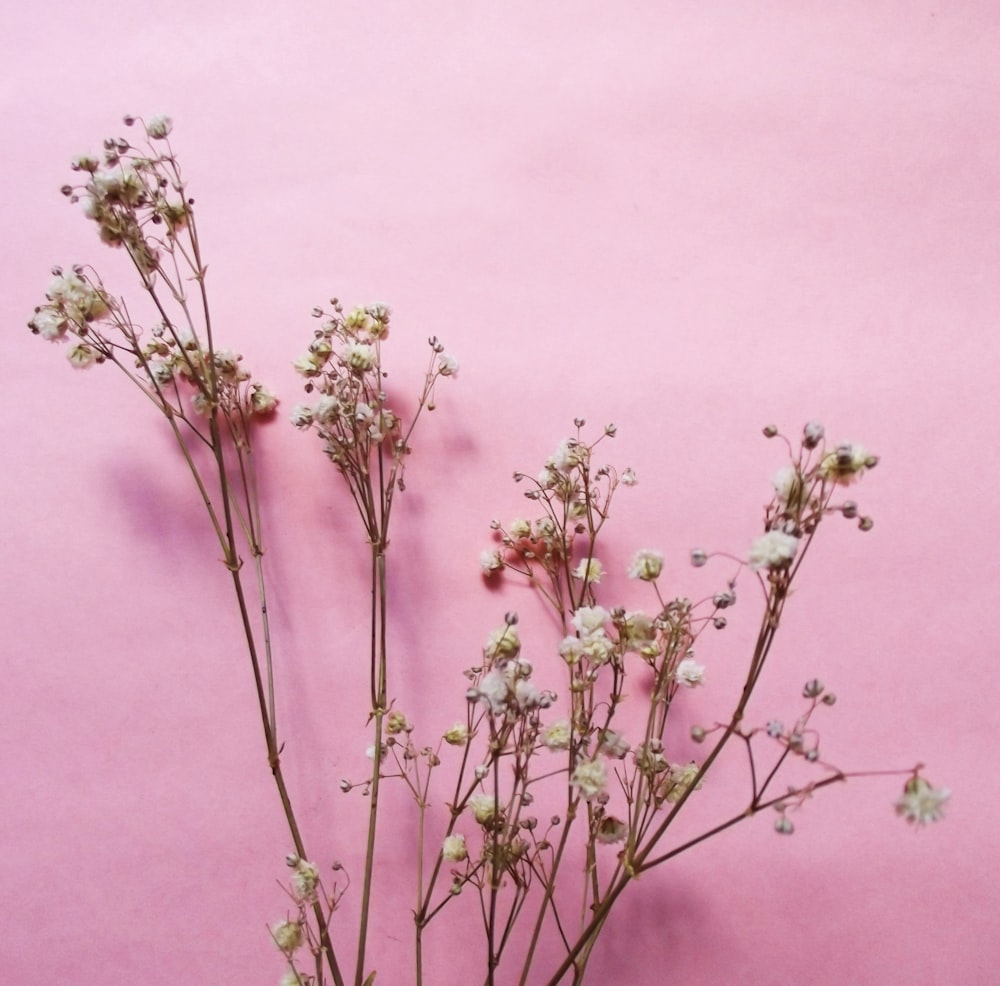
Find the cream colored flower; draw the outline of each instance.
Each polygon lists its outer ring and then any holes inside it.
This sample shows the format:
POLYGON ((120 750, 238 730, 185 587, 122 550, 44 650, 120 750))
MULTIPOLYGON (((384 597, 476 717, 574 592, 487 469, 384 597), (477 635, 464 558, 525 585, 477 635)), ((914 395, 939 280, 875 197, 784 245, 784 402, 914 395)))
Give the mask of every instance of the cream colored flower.
POLYGON ((550 750, 565 750, 569 748, 571 732, 569 720, 562 719, 554 722, 544 728, 541 737, 543 745, 550 750))
POLYGON ((580 761, 574 770, 570 783, 579 790, 582 796, 589 801, 605 793, 607 781, 607 770, 602 758, 580 761))
POLYGON ((472 813, 477 823, 484 825, 490 824, 494 819, 496 814, 496 803, 494 797, 491 795, 480 793, 471 796, 468 801, 468 806, 472 813))
POLYGON ((795 557, 798 546, 798 538, 779 530, 772 530, 755 540, 751 546, 748 558, 748 563, 753 570, 767 569, 774 569, 786 567, 795 557))
POLYGON ((461 834, 453 834, 445 838, 442 847, 442 855, 445 860, 451 862, 459 862, 465 860, 468 855, 465 837, 461 834))
POLYGON ((917 776, 909 779, 904 787, 903 795, 896 801, 895 812, 909 823, 919 827, 941 820, 944 816, 944 806, 950 797, 950 791, 946 788, 933 786, 922 777, 917 776))
POLYGON ((271 934, 276 946, 285 953, 292 953, 300 947, 303 941, 302 928, 300 922, 282 921, 272 927, 271 934))
POLYGON ((464 723, 457 722, 445 732, 443 737, 446 743, 455 746, 463 746, 468 742, 469 732, 468 728, 464 723))
POLYGON ((647 549, 642 549, 634 557, 628 572, 629 577, 649 581, 654 581, 661 575, 664 557, 662 553, 647 549))

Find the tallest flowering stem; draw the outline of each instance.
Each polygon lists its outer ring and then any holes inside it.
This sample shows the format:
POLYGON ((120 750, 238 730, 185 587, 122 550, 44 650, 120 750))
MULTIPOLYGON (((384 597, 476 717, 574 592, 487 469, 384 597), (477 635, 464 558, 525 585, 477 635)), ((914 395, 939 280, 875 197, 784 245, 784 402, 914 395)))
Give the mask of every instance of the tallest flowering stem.
MULTIPOLYGON (((123 138, 105 140, 103 157, 84 155, 72 164, 85 183, 62 189, 71 201, 82 201, 85 213, 97 224, 101 240, 128 253, 159 321, 145 330, 87 267, 74 267, 69 274, 57 269, 44 306, 40 306, 29 324, 35 333, 53 341, 70 341, 69 362, 80 368, 109 363, 120 369, 165 416, 198 490, 231 576, 257 695, 270 770, 275 782, 296 854, 307 855, 280 764, 260 517, 251 441, 254 420, 273 412, 278 400, 241 366, 242 356, 216 345, 193 203, 168 140, 171 122, 160 116, 143 125, 149 146, 139 149, 123 138), (250 556, 256 574, 259 628, 255 623, 242 574, 244 552, 250 556), (197 448, 207 449, 213 465, 207 469, 198 464, 197 448), (190 282, 197 284, 195 299, 188 294, 190 282)), ((321 907, 314 907, 323 952, 335 986, 344 986, 321 907)))

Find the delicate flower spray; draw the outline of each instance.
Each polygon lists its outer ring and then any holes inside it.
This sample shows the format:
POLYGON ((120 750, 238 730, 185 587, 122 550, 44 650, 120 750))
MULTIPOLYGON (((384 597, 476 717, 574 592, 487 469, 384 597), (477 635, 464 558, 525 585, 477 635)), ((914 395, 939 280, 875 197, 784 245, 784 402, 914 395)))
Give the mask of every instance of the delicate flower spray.
MULTIPOLYGON (((345 927, 341 904, 351 883, 342 864, 319 865, 306 850, 281 767, 261 525, 252 444, 255 421, 275 411, 277 398, 246 371, 241 356, 215 342, 193 203, 169 142, 171 120, 159 116, 140 124, 144 147, 121 138, 106 140, 101 156, 82 156, 72 164, 81 181, 62 190, 96 224, 102 241, 126 251, 157 317, 143 328, 90 268, 58 269, 28 326, 45 340, 69 342, 68 359, 77 368, 113 363, 163 414, 206 508, 230 575, 256 689, 267 754, 290 834, 288 914, 270 928, 271 941, 287 962, 282 984, 373 986, 378 961, 369 954, 383 782, 402 781, 414 798, 418 837, 413 863, 413 980, 420 986, 441 981, 424 960, 427 929, 461 895, 477 896, 482 917, 483 980, 488 984, 580 983, 614 904, 636 878, 745 819, 772 810, 777 832, 792 833, 794 812, 817 790, 862 774, 897 773, 906 778, 895 812, 918 828, 941 818, 950 792, 929 783, 920 770, 846 772, 821 757, 814 716, 835 703, 835 696, 818 678, 806 681, 795 721, 750 725, 744 719, 782 621, 793 582, 823 521, 837 514, 868 530, 873 524, 843 492, 878 461, 857 443, 828 444, 821 425, 810 422, 794 444, 768 426, 764 434, 785 442, 789 460, 775 476, 761 531, 741 557, 717 555, 735 567, 720 590, 696 602, 665 590, 665 553, 643 546, 627 566, 604 557, 601 535, 619 488, 636 485, 636 475, 597 462, 599 443, 616 435, 610 424, 594 442, 584 439, 582 419, 534 477, 517 473, 530 509, 506 526, 493 521, 494 544, 479 557, 483 576, 525 579, 554 612, 561 633, 548 650, 525 655, 515 612, 488 636, 481 655, 467 670, 462 712, 430 745, 417 743, 415 725, 393 704, 387 636, 390 610, 386 578, 390 523, 416 421, 432 404, 439 379, 457 375, 458 362, 434 336, 415 412, 407 422, 384 390, 383 351, 390 334, 390 311, 382 304, 345 310, 336 299, 312 312, 317 322, 307 349, 294 363, 309 399, 290 412, 294 427, 315 432, 356 506, 371 552, 370 765, 362 782, 341 781, 341 790, 365 792, 368 820, 356 928, 345 927), (724 629, 740 578, 756 583, 762 615, 736 697, 721 721, 680 728, 677 722, 692 690, 711 687, 712 672, 697 659, 702 634, 724 629), (751 793, 734 795, 731 808, 696 833, 672 838, 674 824, 731 743, 744 749, 751 793), (649 596, 643 610, 601 600, 599 583, 613 566, 627 572, 649 596), (788 784, 785 768, 796 762, 815 772, 788 784), (437 771, 457 769, 440 795, 437 771), (439 813, 434 844, 426 837, 432 812, 439 813), (678 753, 701 749, 696 760, 678 753)), ((699 568, 714 556, 695 548, 689 559, 699 568)))

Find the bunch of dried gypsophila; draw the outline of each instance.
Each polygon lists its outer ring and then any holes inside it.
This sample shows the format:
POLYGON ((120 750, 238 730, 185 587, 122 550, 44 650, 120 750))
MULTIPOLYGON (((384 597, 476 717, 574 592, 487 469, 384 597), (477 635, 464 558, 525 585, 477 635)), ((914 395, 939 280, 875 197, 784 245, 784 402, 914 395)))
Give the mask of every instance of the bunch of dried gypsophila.
MULTIPOLYGON (((382 358, 391 320, 386 307, 313 309, 318 324, 307 352, 294 363, 313 402, 293 409, 294 426, 317 433, 357 507, 370 550, 371 588, 369 675, 370 768, 361 782, 341 781, 341 789, 364 794, 368 817, 359 900, 346 899, 349 879, 342 863, 321 867, 307 851, 282 771, 262 532, 252 444, 255 421, 274 412, 278 399, 243 368, 242 357, 215 344, 193 204, 168 139, 170 119, 139 121, 146 146, 110 138, 101 157, 82 156, 72 164, 84 182, 62 189, 97 224, 102 240, 128 253, 157 319, 145 330, 89 267, 59 271, 29 324, 33 332, 53 341, 71 340, 68 359, 77 367, 113 362, 164 415, 206 508, 233 584, 261 715, 267 757, 290 831, 288 910, 270 935, 289 963, 282 984, 368 986, 375 981, 368 950, 369 926, 377 905, 372 877, 380 855, 377 827, 385 780, 401 782, 415 801, 417 841, 413 859, 414 981, 432 980, 424 958, 426 930, 459 896, 473 894, 480 904, 484 983, 514 982, 583 983, 592 951, 616 901, 636 878, 745 819, 771 810, 778 833, 792 833, 791 815, 816 791, 851 777, 892 773, 906 777, 895 811, 917 827, 939 819, 949 795, 914 769, 846 772, 821 759, 813 717, 836 698, 817 678, 805 682, 794 721, 749 725, 743 719, 770 653, 792 585, 822 522, 834 514, 873 526, 842 493, 878 461, 858 444, 827 444, 820 424, 808 423, 776 477, 760 534, 741 558, 722 589, 697 603, 661 589, 664 555, 648 548, 636 552, 627 573, 650 590, 647 609, 601 605, 599 540, 618 489, 636 483, 635 474, 596 463, 597 445, 616 433, 610 424, 595 441, 584 440, 582 420, 534 478, 518 473, 533 515, 491 525, 497 542, 480 559, 487 579, 507 573, 528 583, 552 610, 561 640, 549 652, 525 657, 514 612, 489 636, 479 661, 467 670, 462 715, 434 743, 420 745, 408 717, 397 708, 389 685, 387 564, 390 519, 416 420, 433 405, 436 382, 456 374, 459 365, 434 337, 423 386, 409 421, 389 406, 382 358), (686 692, 706 682, 694 650, 706 628, 723 629, 740 577, 751 578, 761 600, 760 624, 729 713, 713 725, 676 728, 686 692), (745 750, 750 792, 708 823, 674 837, 675 823, 730 743, 745 750), (454 767, 443 801, 435 803, 432 779, 454 767), (789 785, 785 768, 798 762, 811 772, 789 785), (680 749, 704 751, 697 760, 676 757, 680 749), (344 969, 354 942, 353 973, 344 969)), ((700 568, 711 556, 696 549, 690 561, 700 568)))

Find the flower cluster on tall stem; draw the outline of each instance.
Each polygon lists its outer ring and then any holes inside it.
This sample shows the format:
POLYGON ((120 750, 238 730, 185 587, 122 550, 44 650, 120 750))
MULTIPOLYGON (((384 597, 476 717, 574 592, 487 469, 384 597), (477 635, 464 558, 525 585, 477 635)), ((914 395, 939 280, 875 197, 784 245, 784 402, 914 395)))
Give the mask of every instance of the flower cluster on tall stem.
POLYGON ((371 553, 370 667, 370 719, 372 731, 372 773, 367 787, 369 811, 355 975, 356 986, 365 982, 367 942, 372 908, 372 881, 377 856, 376 843, 382 769, 389 704, 387 637, 388 604, 386 570, 391 515, 396 493, 404 489, 404 468, 413 429, 424 408, 433 406, 433 395, 438 379, 457 375, 458 363, 435 337, 429 338, 430 357, 417 407, 408 424, 391 406, 385 387, 387 372, 383 367, 383 350, 390 333, 390 310, 380 303, 345 311, 337 299, 330 300, 330 312, 318 307, 312 311, 319 324, 306 352, 294 362, 295 369, 306 379, 305 389, 316 401, 296 406, 291 417, 296 427, 317 432, 325 452, 345 481, 362 522, 371 553))

